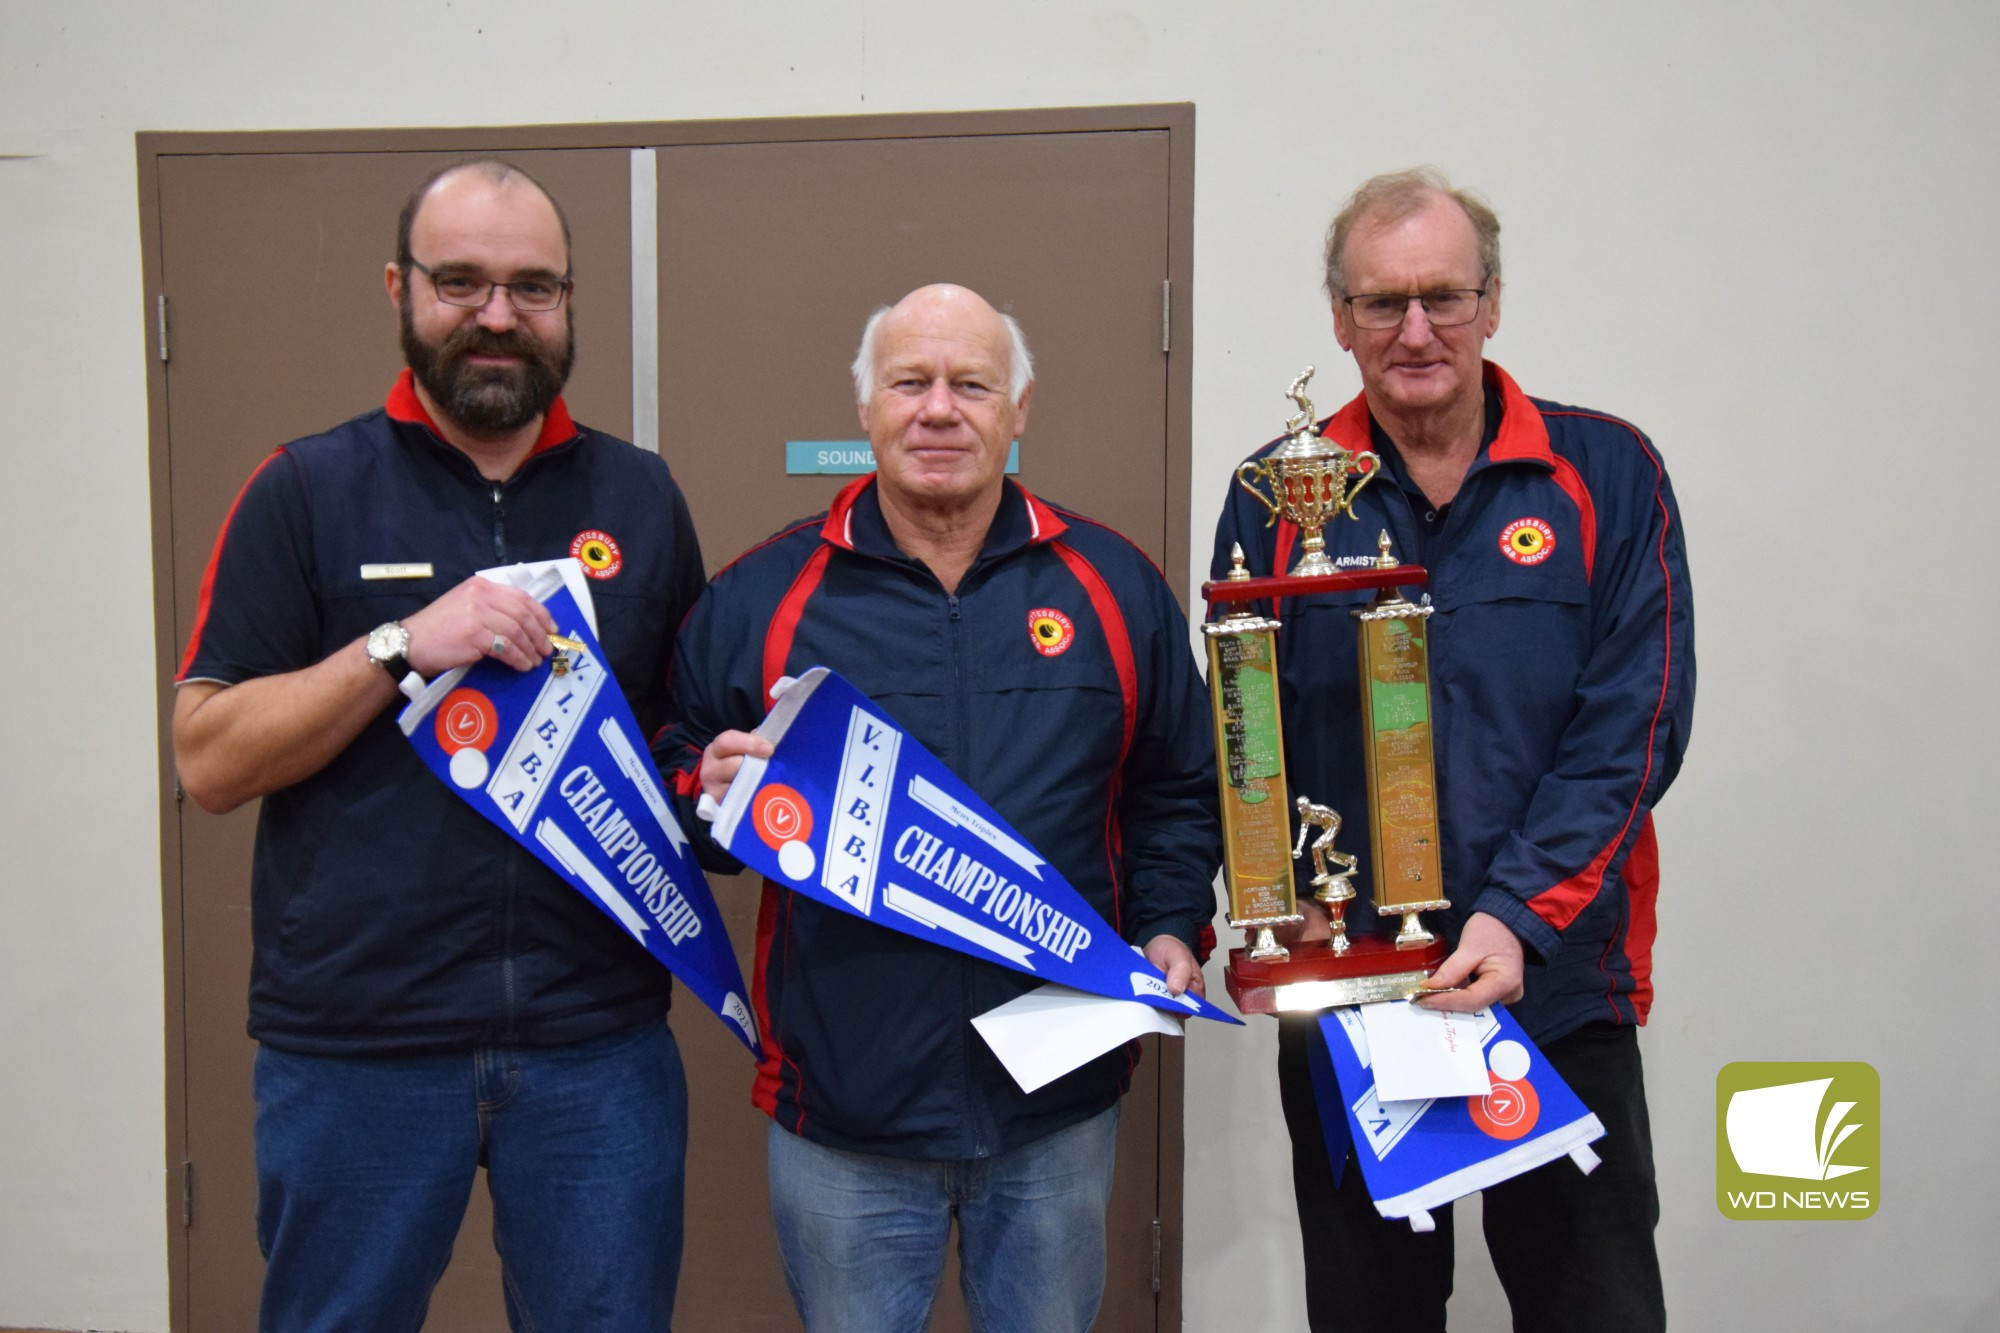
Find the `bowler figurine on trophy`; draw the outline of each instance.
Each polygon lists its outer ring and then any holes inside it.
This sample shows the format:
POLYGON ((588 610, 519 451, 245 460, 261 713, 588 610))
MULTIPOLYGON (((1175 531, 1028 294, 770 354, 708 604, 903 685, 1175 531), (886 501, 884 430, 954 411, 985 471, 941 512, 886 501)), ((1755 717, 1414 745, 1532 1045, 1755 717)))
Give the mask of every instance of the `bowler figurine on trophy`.
POLYGON ((1253 578, 1238 547, 1227 579, 1204 584, 1203 596, 1223 613, 1205 626, 1222 808, 1230 924, 1249 933, 1245 947, 1232 949, 1224 980, 1239 1009, 1246 1014, 1308 1010, 1404 998, 1417 993, 1448 951, 1420 921, 1419 912, 1448 908, 1441 879, 1426 645, 1431 609, 1427 595, 1412 603, 1400 589, 1425 586, 1427 571, 1395 560, 1384 532, 1374 566, 1341 571, 1324 554, 1323 528, 1344 513, 1353 520, 1353 498, 1376 476, 1380 461, 1371 452, 1352 453, 1315 434, 1313 406, 1303 391, 1314 370, 1308 366, 1287 392, 1300 411, 1286 423, 1287 442, 1238 468, 1237 483, 1301 533, 1304 556, 1294 570, 1253 578), (1402 917, 1397 935, 1349 938, 1345 919, 1357 858, 1336 848, 1341 813, 1286 789, 1276 636, 1283 622, 1252 609, 1254 603, 1352 589, 1379 589, 1376 602, 1356 613, 1361 690, 1355 704, 1365 747, 1374 905, 1380 915, 1402 917), (1312 890, 1331 918, 1331 939, 1287 947, 1277 940, 1275 927, 1300 922, 1292 865, 1311 845, 1312 890), (1294 807, 1300 821, 1296 843, 1290 835, 1294 807))

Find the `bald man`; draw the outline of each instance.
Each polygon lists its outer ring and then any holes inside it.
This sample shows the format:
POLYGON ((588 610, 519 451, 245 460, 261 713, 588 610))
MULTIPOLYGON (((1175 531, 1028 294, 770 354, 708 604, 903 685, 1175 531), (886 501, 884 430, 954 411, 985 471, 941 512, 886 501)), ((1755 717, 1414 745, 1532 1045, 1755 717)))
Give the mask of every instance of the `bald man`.
MULTIPOLYGON (((682 630, 675 675, 685 730, 657 752, 718 800, 746 754, 770 753, 749 731, 766 714, 775 677, 824 663, 842 673, 996 808, 1129 941, 1166 972, 1173 990, 1202 990, 1196 955, 1214 910, 1212 880, 1220 859, 1209 715, 1183 616, 1163 578, 1142 553, 1109 529, 1034 496, 1004 476, 1010 444, 1025 428, 1034 387, 1032 362, 1019 326, 969 289, 926 286, 868 320, 853 367, 858 409, 879 469, 843 489, 828 512, 794 524, 717 575, 682 630)), ((962 1284, 975 1329, 1076 1330, 1089 1327, 1101 1299, 1118 1098, 1127 1089, 1136 1048, 1113 1051, 1033 1093, 1023 1093, 970 1026, 970 1019, 1037 986, 1036 979, 828 908, 766 882, 754 986, 766 1044, 752 1099, 768 1116, 772 1206, 792 1294, 809 1330, 920 1330, 926 1328, 954 1216, 959 1224, 962 1284)))
POLYGON ((487 1168, 509 1317, 516 1329, 668 1329, 681 1252, 686 1085, 666 1016, 670 975, 569 886, 445 787, 397 730, 398 684, 492 657, 525 671, 550 654, 551 618, 531 597, 473 576, 479 567, 576 555, 609 595, 596 599, 599 637, 642 726, 661 722, 672 631, 702 586, 701 556, 682 496, 659 457, 573 423, 560 395, 572 362, 569 230, 556 201, 518 169, 490 160, 448 168, 421 184, 405 205, 385 279, 408 365, 382 408, 277 450, 251 476, 217 539, 177 691, 173 739, 184 790, 211 812, 262 798, 253 875, 250 1034, 261 1043, 255 1069, 259 1241, 267 1259, 261 1326, 281 1330, 415 1330, 450 1256, 478 1166, 487 1168))

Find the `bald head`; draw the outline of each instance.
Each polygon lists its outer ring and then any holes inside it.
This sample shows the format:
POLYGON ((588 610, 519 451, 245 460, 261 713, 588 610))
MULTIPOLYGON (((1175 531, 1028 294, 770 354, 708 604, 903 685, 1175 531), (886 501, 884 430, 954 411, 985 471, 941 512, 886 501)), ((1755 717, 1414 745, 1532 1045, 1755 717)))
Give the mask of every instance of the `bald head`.
POLYGON ((885 513, 908 516, 922 510, 945 528, 981 535, 999 503, 1010 444, 1024 429, 1033 392, 1031 360, 1017 325, 976 293, 953 284, 920 288, 869 320, 854 367, 860 420, 871 441, 885 513))
POLYGON ((399 214, 395 263, 407 272, 413 259, 412 240, 419 216, 433 196, 441 192, 462 193, 470 186, 479 185, 510 191, 517 189, 530 191, 544 201, 560 228, 564 255, 564 272, 570 271, 572 240, 570 224, 561 206, 540 182, 518 167, 498 159, 480 159, 449 165, 432 173, 412 191, 399 214))
POLYGON ((890 336, 912 331, 992 342, 1002 350, 1008 399, 1018 407, 1033 378, 1033 360, 1019 323, 1011 316, 998 312, 979 293, 955 284, 943 283, 917 288, 894 305, 877 309, 866 322, 851 369, 858 404, 865 409, 872 400, 878 376, 878 349, 890 336))

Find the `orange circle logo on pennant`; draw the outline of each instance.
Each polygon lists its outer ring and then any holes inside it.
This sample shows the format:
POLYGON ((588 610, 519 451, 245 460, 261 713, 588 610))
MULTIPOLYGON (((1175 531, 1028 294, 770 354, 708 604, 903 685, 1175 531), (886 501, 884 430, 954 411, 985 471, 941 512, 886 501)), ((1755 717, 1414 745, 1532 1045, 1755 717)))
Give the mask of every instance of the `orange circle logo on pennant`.
POLYGON ((435 720, 436 736, 441 749, 450 756, 464 749, 485 750, 496 737, 498 725, 497 711, 489 698, 480 691, 469 688, 459 688, 451 692, 438 707, 435 720))
POLYGON ((1539 1098, 1533 1086, 1525 1080, 1514 1082, 1492 1074, 1490 1094, 1480 1098, 1467 1098, 1467 1108, 1474 1125, 1488 1136, 1503 1141, 1519 1140, 1533 1129, 1539 1118, 1539 1098))
POLYGON ((781 783, 772 783, 761 790, 754 800, 752 810, 753 823, 761 839, 774 850, 782 851, 786 844, 810 839, 813 823, 810 805, 796 789, 781 783))
POLYGON ((1053 657, 1061 654, 1069 648, 1074 638, 1074 628, 1070 619, 1061 611, 1050 608, 1037 608, 1029 612, 1029 625, 1031 640, 1037 652, 1044 657, 1053 657))
POLYGON ((1536 565, 1547 559, 1556 547, 1555 535, 1550 525, 1538 518, 1521 518, 1507 525, 1502 531, 1499 541, 1500 549, 1509 560, 1521 565, 1536 565))
POLYGON ((593 529, 580 532, 573 540, 568 553, 583 565, 586 575, 596 580, 607 580, 615 577, 622 570, 622 553, 616 540, 607 533, 593 529))

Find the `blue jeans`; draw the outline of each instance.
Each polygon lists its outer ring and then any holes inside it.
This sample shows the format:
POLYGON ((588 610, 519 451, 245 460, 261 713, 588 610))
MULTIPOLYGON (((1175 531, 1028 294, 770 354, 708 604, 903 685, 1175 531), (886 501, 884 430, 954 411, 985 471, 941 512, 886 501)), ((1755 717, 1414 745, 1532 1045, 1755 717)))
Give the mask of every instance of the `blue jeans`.
POLYGON ((687 1088, 677 1047, 664 1022, 643 1024, 591 1041, 549 1048, 495 1047, 447 1056, 357 1058, 306 1056, 261 1047, 255 1067, 259 1242, 267 1261, 259 1326, 284 1333, 418 1331, 460 1228, 477 1166, 486 1165, 509 1322, 516 1331, 668 1330, 681 1256, 687 1088))
POLYGON ((813 1143, 772 1124, 767 1142, 773 1215, 789 1289, 810 1333, 921 1333, 928 1325, 954 1215, 960 1228, 961 1287, 974 1333, 1078 1333, 1091 1327, 1106 1281, 1105 1221, 1113 1181, 1117 1107, 1091 1119, 992 1158, 936 1162, 851 1153, 813 1143))

